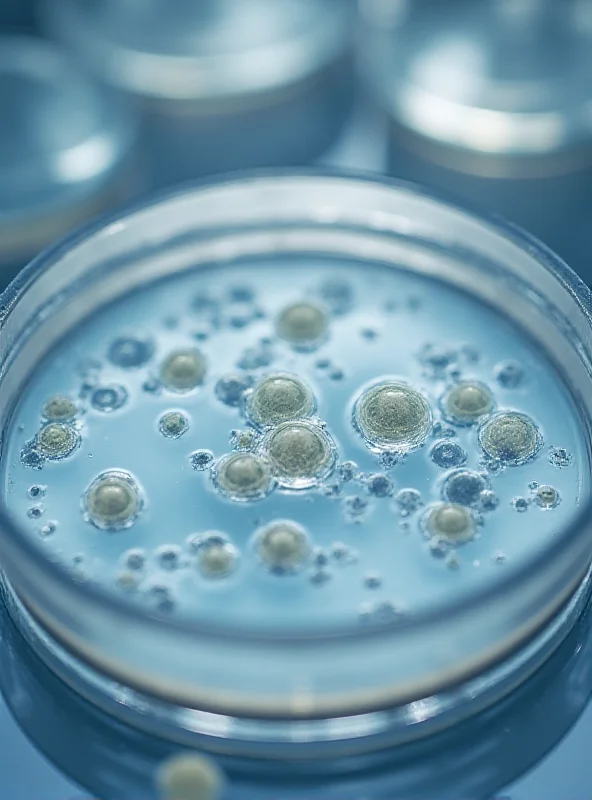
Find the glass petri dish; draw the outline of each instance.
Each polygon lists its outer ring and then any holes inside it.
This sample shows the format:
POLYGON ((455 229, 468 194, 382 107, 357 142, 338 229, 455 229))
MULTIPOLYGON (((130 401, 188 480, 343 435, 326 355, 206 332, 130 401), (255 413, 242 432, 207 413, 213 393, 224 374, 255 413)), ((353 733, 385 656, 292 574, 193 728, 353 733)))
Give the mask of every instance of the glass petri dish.
POLYGON ((363 752, 426 734, 478 711, 524 681, 560 644, 587 601, 590 559, 590 293, 558 259, 526 235, 463 211, 408 185, 314 173, 235 177, 171 194, 89 229, 34 261, 3 296, 0 408, 2 429, 0 550, 7 604, 17 624, 42 658, 77 691, 119 718, 163 736, 237 753, 301 758, 303 753, 363 752))
POLYGON ((0 283, 3 289, 14 273, 43 248, 90 218, 131 197, 136 186, 131 163, 136 128, 130 114, 91 80, 84 76, 68 55, 52 44, 39 39, 7 36, 0 38, 0 100, 5 118, 11 122, 0 129, 0 283))
POLYGON ((349 0, 211 0, 199 2, 152 0, 148 3, 121 3, 111 0, 62 0, 46 3, 44 17, 47 31, 70 46, 98 77, 140 108, 143 121, 143 141, 153 184, 160 186, 191 177, 239 168, 308 162, 328 148, 342 127, 349 108, 350 81, 348 68, 351 7, 349 0))
POLYGON ((592 130, 588 109, 591 97, 587 78, 591 68, 592 5, 586 0, 569 0, 561 5, 545 0, 488 0, 479 4, 458 0, 444 4, 382 3, 378 0, 364 0, 360 3, 362 26, 360 57, 366 82, 391 123, 390 171, 396 176, 425 182, 497 212, 527 228, 552 247, 589 282, 591 275, 588 267, 585 210, 589 203, 592 130))

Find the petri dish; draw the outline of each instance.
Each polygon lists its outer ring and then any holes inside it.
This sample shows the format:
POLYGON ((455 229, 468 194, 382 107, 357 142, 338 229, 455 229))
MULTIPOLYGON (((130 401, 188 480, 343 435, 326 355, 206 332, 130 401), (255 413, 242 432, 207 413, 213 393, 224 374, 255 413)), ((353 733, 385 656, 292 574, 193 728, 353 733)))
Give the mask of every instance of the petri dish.
POLYGON ((590 473, 590 293, 560 260, 523 233, 464 211, 408 185, 311 172, 241 176, 168 194, 82 232, 35 260, 3 296, 0 408, 2 430, 0 551, 7 604, 17 625, 47 664, 81 694, 113 715, 161 736, 235 753, 272 752, 279 741, 283 759, 302 756, 302 747, 360 752, 421 736, 475 713, 525 681, 559 645, 579 617, 588 596, 590 473))
POLYGON ((43 248, 90 218, 131 197, 136 186, 132 160, 135 137, 135 124, 129 113, 110 97, 108 93, 83 74, 68 54, 49 42, 34 38, 5 36, 0 39, 0 100, 5 120, 11 123, 0 127, 0 283, 3 289, 13 274, 43 248))
POLYGON ((142 138, 152 185, 161 186, 192 177, 240 168, 306 163, 325 151, 339 133, 349 111, 351 83, 349 77, 351 3, 347 0, 211 0, 200 2, 153 0, 147 3, 120 3, 113 0, 63 0, 45 3, 44 24, 49 33, 67 44, 101 81, 114 88, 141 110, 142 138))
POLYGON ((549 245, 589 282, 586 209, 590 202, 590 182, 592 127, 588 112, 591 96, 587 77, 591 68, 592 7, 588 0, 572 0, 559 4, 544 0, 488 0, 480 4, 457 0, 444 4, 383 3, 378 0, 363 0, 360 5, 362 34, 359 55, 367 85, 390 122, 390 172, 396 176, 424 182, 496 212, 525 227, 549 245))

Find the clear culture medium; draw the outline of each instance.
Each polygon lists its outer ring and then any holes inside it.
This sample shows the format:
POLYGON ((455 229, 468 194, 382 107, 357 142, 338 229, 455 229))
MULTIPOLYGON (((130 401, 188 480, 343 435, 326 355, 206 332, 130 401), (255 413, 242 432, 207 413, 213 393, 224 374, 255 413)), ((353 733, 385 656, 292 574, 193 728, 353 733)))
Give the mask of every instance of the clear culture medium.
POLYGON ((566 267, 528 237, 462 211, 408 186, 332 175, 299 173, 230 179, 163 197, 88 230, 40 257, 3 296, 0 364, 1 470, 1 554, 6 600, 19 627, 44 660, 77 691, 110 712, 159 734, 240 752, 260 752, 280 741, 288 758, 310 744, 368 750, 453 723, 506 693, 534 671, 562 640, 583 606, 591 557, 590 506, 591 335, 588 292, 566 267))

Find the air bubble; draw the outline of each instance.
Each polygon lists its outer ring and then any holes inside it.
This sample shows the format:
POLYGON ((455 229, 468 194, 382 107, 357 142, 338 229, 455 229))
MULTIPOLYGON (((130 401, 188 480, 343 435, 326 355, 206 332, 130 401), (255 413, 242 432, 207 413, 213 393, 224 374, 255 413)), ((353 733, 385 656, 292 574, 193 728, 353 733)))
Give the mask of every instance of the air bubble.
POLYGON ((235 570, 238 558, 238 553, 235 547, 223 537, 215 534, 210 534, 204 538, 197 548, 197 557, 196 561, 197 567, 202 576, 209 579, 214 579, 225 578, 235 570))
POLYGON ((523 497, 515 497, 512 501, 512 505, 515 510, 520 513, 523 513, 527 511, 529 506, 529 503, 527 499, 523 497))
POLYGON ((340 483, 330 483, 324 485, 320 487, 323 494, 327 497, 331 499, 337 499, 341 496, 342 492, 342 487, 340 483))
POLYGON ((137 576, 133 572, 123 571, 116 576, 115 583, 118 588, 127 593, 130 593, 138 589, 140 581, 137 576))
POLYGON ((178 546, 165 545, 157 549, 156 554, 156 558, 159 565, 162 569, 169 570, 175 570, 180 566, 181 556, 181 550, 178 546))
POLYGON ((191 467, 196 471, 204 471, 210 468, 214 463, 214 455, 210 450, 202 449, 190 453, 189 459, 191 467))
POLYGON ((360 335, 365 339, 369 341, 373 341, 377 338, 379 334, 375 329, 371 328, 364 328, 360 331, 360 335))
POLYGON ((41 537, 45 538, 54 534, 58 527, 56 521, 49 521, 41 528, 39 532, 41 537))
POLYGON ((142 501, 139 487, 133 478, 129 473, 117 470, 109 470, 102 473, 90 484, 83 497, 83 506, 90 522, 98 528, 111 531, 121 530, 130 527, 137 519, 142 509, 142 501))
POLYGON ((430 454, 433 462, 439 467, 446 469, 463 466, 466 462, 468 457, 467 453, 458 443, 447 440, 443 440, 436 443, 431 450, 430 454))
POLYGON ((492 412, 495 404, 493 396, 489 388, 483 384, 476 382, 462 382, 455 385, 443 398, 441 403, 443 412, 448 420, 460 425, 470 425, 492 412))
POLYGON ((71 421, 76 417, 78 409, 74 402, 68 397, 60 395, 56 395, 47 400, 43 408, 42 413, 43 417, 49 421, 58 422, 56 421, 65 422, 71 421))
POLYGON ((334 368, 336 369, 332 369, 329 373, 329 379, 335 381, 339 381, 343 379, 345 375, 343 370, 339 368, 334 368))
POLYGON ((269 433, 265 441, 265 449, 273 468, 274 473, 280 485, 286 488, 297 489, 309 488, 328 477, 333 470, 336 459, 336 448, 328 434, 320 427, 305 421, 283 423, 269 433))
POLYGON ((375 590, 381 587, 382 583, 382 579, 378 573, 367 573, 364 577, 364 587, 371 590, 375 590))
POLYGON ((225 497, 238 502, 261 500, 273 490, 274 482, 269 462, 260 455, 247 452, 239 452, 227 455, 220 459, 213 470, 212 478, 215 486, 225 497))
POLYGON ((141 367, 148 363, 153 357, 155 349, 152 340, 146 338, 126 337, 121 337, 112 342, 108 352, 108 359, 115 365, 124 369, 132 369, 141 367))
POLYGON ((339 476, 340 480, 344 483, 350 482, 355 479, 359 471, 358 465, 352 461, 346 461, 341 464, 339 468, 339 476))
POLYGON ((476 525, 473 515, 465 506, 452 503, 443 503, 432 507, 427 512, 423 521, 423 527, 426 533, 430 536, 448 543, 457 544, 463 543, 474 538, 476 530, 476 525))
POLYGON ((311 347, 319 344, 326 334, 328 327, 328 320, 324 311, 319 307, 311 303, 299 302, 288 306, 280 313, 276 321, 276 331, 279 337, 298 347, 311 347))
POLYGON ((271 570, 279 572, 288 572, 301 568, 310 555, 310 544, 309 537, 304 528, 294 522, 285 520, 277 520, 259 530, 256 534, 256 550, 259 557, 271 570))
POLYGON ((110 413, 123 407, 127 401, 128 397, 128 393, 124 386, 118 385, 111 385, 107 386, 102 386, 94 389, 90 398, 90 404, 94 410, 105 413, 110 413))
POLYGON ((215 389, 216 397, 224 404, 230 407, 238 407, 242 400, 244 393, 252 386, 252 377, 241 373, 228 373, 220 378, 216 384, 215 389))
POLYGON ((548 460, 551 465, 560 468, 564 468, 570 466, 573 460, 573 456, 564 448, 556 447, 549 447, 548 460))
POLYGON ((388 497, 392 494, 393 488, 393 482, 389 477, 383 474, 374 474, 367 477, 365 481, 366 488, 370 495, 380 498, 388 497))
POLYGON ((33 499, 45 496, 48 487, 35 484, 29 487, 27 493, 29 498, 33 499))
POLYGON ((301 379, 295 375, 283 373, 268 376, 259 381, 248 395, 246 402, 246 413, 252 423, 261 427, 273 426, 287 421, 311 416, 315 409, 315 402, 313 393, 301 379))
POLYGON ((180 392, 192 390, 203 383, 207 369, 206 360, 201 351, 194 349, 180 349, 169 354, 162 364, 160 370, 160 378, 164 386, 170 390, 180 392))
POLYGON ((559 504, 561 499, 558 491, 554 487, 547 485, 541 485, 536 490, 534 497, 534 501, 536 505, 543 509, 550 509, 554 508, 559 504))
POLYGON ((329 562, 329 556, 325 550, 317 547, 312 552, 312 562, 314 566, 318 568, 327 566, 329 562))
POLYGON ((489 488, 488 482, 484 475, 467 470, 460 470, 452 473, 446 477, 442 489, 443 498, 451 503, 466 506, 477 507, 480 503, 482 493, 489 488))
POLYGON ((38 505, 32 506, 27 509, 27 516, 31 519, 39 519, 44 513, 45 509, 43 505, 39 504, 38 505))
POLYGON ((480 493, 478 506, 480 510, 485 511, 492 511, 496 509, 499 505, 499 497, 493 491, 486 489, 480 493))
POLYGON ((498 383, 504 388, 511 389, 516 388, 521 384, 524 375, 524 371, 522 367, 518 362, 509 360, 501 363, 495 368, 495 377, 498 383))
POLYGON ((136 549, 125 552, 123 559, 127 569, 134 571, 139 571, 143 569, 146 563, 146 555, 144 551, 137 549, 136 549))
POLYGON ((77 431, 72 427, 64 423, 55 422, 47 424, 41 429, 37 435, 35 444, 37 449, 45 459, 58 461, 63 459, 70 455, 80 444, 80 437, 77 431))
POLYGON ((343 502, 346 518, 352 521, 360 521, 362 517, 364 517, 369 509, 369 503, 368 499, 359 495, 345 497, 343 502))
POLYGON ((432 413, 428 403, 418 391, 407 384, 395 381, 384 381, 363 391, 356 401, 354 408, 353 422, 356 429, 373 450, 391 450, 401 452, 409 452, 423 445, 432 428, 432 413))
POLYGON ((399 490, 395 498, 395 499, 401 511, 408 515, 413 513, 419 509, 423 504, 420 492, 418 490, 411 488, 399 490))
POLYGON ((148 394, 157 394, 161 391, 162 387, 161 383, 158 379, 154 378, 148 378, 142 385, 142 390, 148 394))
POLYGON ((486 455, 491 459, 497 461, 506 466, 517 466, 527 462, 536 456, 542 444, 542 437, 535 423, 526 415, 516 412, 499 413, 486 422, 479 431, 479 441, 486 455))
POLYGON ((343 566, 356 563, 358 556, 357 551, 353 549, 344 542, 337 541, 332 544, 331 551, 331 556, 339 565, 343 566))
POLYGON ((427 377, 436 379, 445 377, 447 369, 457 360, 457 354, 455 350, 441 345, 428 344, 424 346, 419 355, 419 359, 424 366, 427 377))
POLYGON ((317 586, 321 586, 325 584, 331 580, 332 576, 331 571, 325 568, 317 569, 312 573, 310 577, 310 581, 313 585, 317 586))
POLYGON ((171 439, 177 439, 184 435, 189 429, 189 421, 186 415, 178 411, 172 411, 164 414, 160 419, 158 425, 159 432, 166 438, 171 439))

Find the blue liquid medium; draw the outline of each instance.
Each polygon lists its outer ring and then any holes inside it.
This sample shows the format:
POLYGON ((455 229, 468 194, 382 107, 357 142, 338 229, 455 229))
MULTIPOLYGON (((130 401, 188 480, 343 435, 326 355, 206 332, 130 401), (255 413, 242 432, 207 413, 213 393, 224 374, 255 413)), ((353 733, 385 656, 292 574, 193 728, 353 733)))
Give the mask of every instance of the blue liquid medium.
POLYGON ((359 625, 436 606, 494 583, 539 553, 568 523, 589 492, 585 434, 576 408, 556 372, 525 336, 496 313, 469 296, 436 281, 380 266, 299 258, 278 263, 262 260, 200 271, 153 285, 98 313, 56 349, 33 376, 14 414, 2 460, 2 489, 11 512, 49 558, 64 563, 78 578, 103 583, 129 601, 160 612, 253 630, 313 630, 334 625, 359 625), (334 474, 312 489, 289 493, 277 488, 258 502, 233 502, 216 490, 208 468, 199 472, 189 463, 192 452, 209 449, 217 459, 232 451, 231 432, 250 430, 240 406, 222 403, 215 386, 228 373, 250 375, 243 385, 273 372, 289 372, 302 378, 314 391, 319 416, 339 451, 334 474), (424 445, 394 466, 369 449, 352 424, 353 403, 365 385, 390 377, 409 383, 429 400, 435 426, 424 445), (492 389, 497 411, 513 410, 528 416, 538 427, 543 443, 535 458, 525 464, 487 471, 478 437, 478 425, 459 426, 442 419, 441 398, 458 379, 478 381, 492 389), (446 438, 467 454, 462 468, 484 475, 483 507, 472 509, 477 531, 475 539, 440 552, 426 537, 421 525, 431 504, 442 502, 445 477, 453 471, 431 457, 432 446, 446 438), (96 477, 106 470, 128 471, 141 488, 144 504, 138 519, 127 529, 105 532, 83 518, 82 496, 96 477), (77 402, 81 447, 62 461, 46 461, 39 471, 21 464, 20 449, 40 431, 44 403, 54 395, 66 395, 77 402), (275 520, 292 520, 309 534, 312 552, 300 569, 277 575, 257 557, 255 531, 275 520), (314 349, 298 350, 275 335, 275 320, 284 307, 302 301, 324 304, 329 319, 328 336, 314 349), (197 347, 208 360, 204 384, 183 394, 169 391, 158 384, 159 366, 172 350, 197 347), (238 557, 227 577, 205 577, 187 540, 213 531, 225 535, 238 557), (149 337, 155 348, 146 348, 147 363, 135 369, 116 366, 107 358, 111 344, 121 336, 149 337), (95 408, 85 381, 94 386, 124 386, 127 402, 108 412, 95 408), (166 438, 158 428, 163 413, 183 411, 190 428, 177 438, 166 438), (537 485, 554 487, 561 502, 545 510, 535 501, 537 485), (415 512, 402 509, 396 495, 407 488, 419 492, 422 504, 415 512), (356 465, 353 480, 340 481, 340 464, 353 461, 356 465), (125 565, 130 551, 140 551, 141 558, 125 565), (162 557, 162 548, 173 549, 175 556, 162 557), (53 522, 56 531, 41 533, 53 522))

